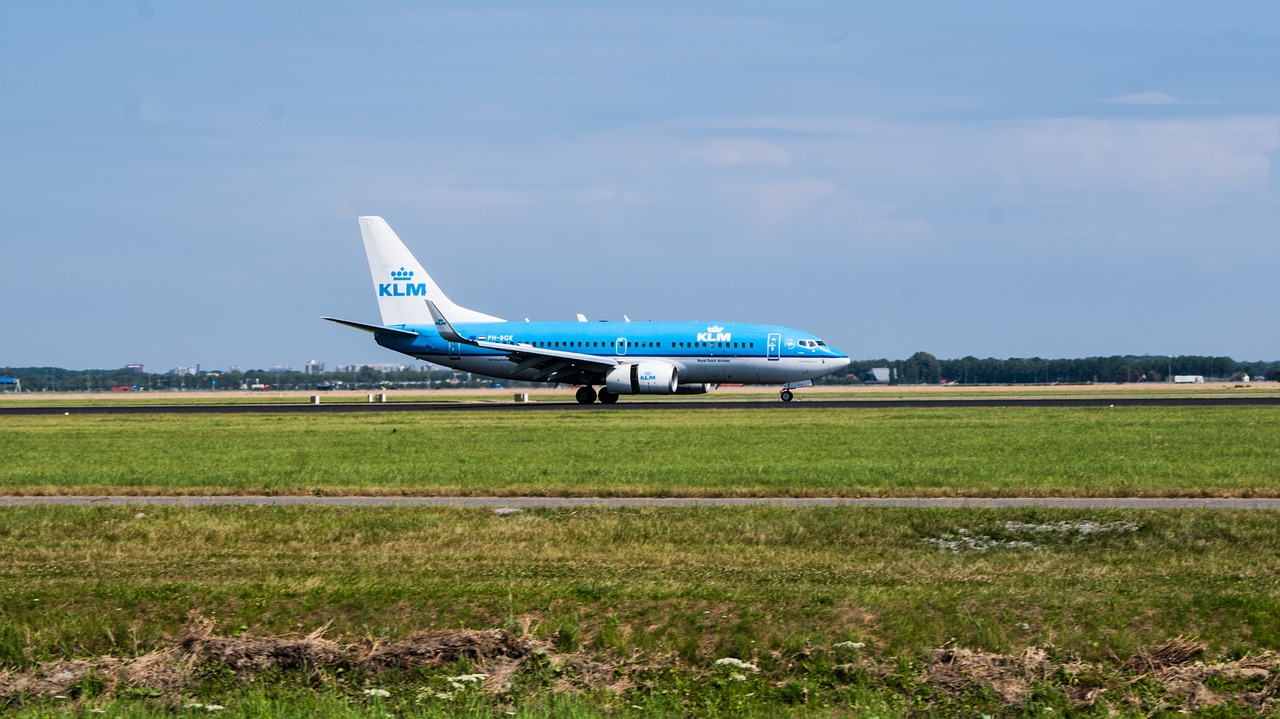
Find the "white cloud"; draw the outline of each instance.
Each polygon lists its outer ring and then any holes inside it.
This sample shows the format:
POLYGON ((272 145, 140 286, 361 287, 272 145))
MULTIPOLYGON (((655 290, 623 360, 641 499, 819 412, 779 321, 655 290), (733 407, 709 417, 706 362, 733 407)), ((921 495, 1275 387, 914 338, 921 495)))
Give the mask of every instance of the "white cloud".
POLYGON ((786 149, 777 145, 756 140, 730 139, 713 140, 689 153, 694 157, 719 167, 733 167, 749 165, 789 165, 792 159, 791 153, 786 149))
MULTIPOLYGON (((800 234, 811 236, 826 236, 840 239, 836 246, 865 248, 875 243, 890 243, 915 245, 931 236, 930 225, 924 220, 905 212, 899 207, 885 201, 862 201, 830 180, 808 177, 765 183, 734 184, 722 186, 721 191, 741 204, 758 234, 769 237, 800 234)), ((772 241, 767 244, 771 251, 776 251, 776 246, 772 241)))
POLYGON ((627 205, 640 204, 649 200, 646 194, 623 187, 615 183, 600 183, 577 193, 577 197, 585 204, 599 206, 627 205))
POLYGON ((1186 104, 1167 94, 1158 92, 1151 92, 1149 91, 1113 97, 1102 102, 1109 104, 1136 105, 1177 105, 1186 104))
MULTIPOLYGON (((1129 191, 1168 199, 1180 195, 1191 201, 1214 201, 1213 192, 1270 191, 1271 154, 1280 146, 1280 116, 1231 116, 1191 119, 1059 118, 998 124, 893 122, 858 117, 748 117, 687 123, 703 129, 717 127, 789 132, 790 171, 830 177, 862 198, 883 198, 898 204, 912 204, 916 198, 938 193, 970 195, 994 184, 1002 192, 1044 191, 1049 193, 1129 191)), ((804 194, 795 183, 781 185, 774 196, 797 198, 804 194)))
POLYGON ((829 181, 812 178, 802 178, 759 185, 748 185, 734 187, 735 192, 748 196, 755 216, 761 223, 770 226, 781 226, 790 225, 797 216, 812 211, 819 203, 842 194, 835 184, 829 181))
POLYGON ((396 189, 389 189, 397 186, 385 181, 391 178, 380 178, 381 186, 389 188, 384 192, 378 193, 381 206, 385 206, 392 197, 396 203, 403 203, 415 208, 420 215, 431 220, 448 224, 471 224, 483 220, 496 211, 535 206, 539 196, 533 192, 486 189, 464 189, 438 184, 414 187, 407 181, 396 189))
POLYGON ((1012 130, 1007 141, 992 151, 992 162, 1005 168, 1005 186, 1047 186, 1076 191, 1120 189, 1144 193, 1184 192, 1194 194, 1266 189, 1270 176, 1270 152, 1280 145, 1280 120, 1273 117, 1239 117, 1190 120, 1159 120, 1149 121, 1066 119, 1037 122, 1012 130))

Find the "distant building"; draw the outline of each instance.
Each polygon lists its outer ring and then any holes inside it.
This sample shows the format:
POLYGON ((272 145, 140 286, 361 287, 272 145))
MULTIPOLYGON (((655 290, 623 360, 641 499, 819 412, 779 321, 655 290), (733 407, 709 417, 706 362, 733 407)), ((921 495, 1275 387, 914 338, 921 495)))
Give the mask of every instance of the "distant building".
POLYGON ((864 377, 863 382, 867 384, 889 384, 892 380, 892 373, 891 368, 871 368, 864 377))
POLYGON ((413 367, 409 365, 383 363, 378 364, 361 364, 339 365, 335 366, 335 371, 340 372, 354 373, 366 368, 382 373, 391 372, 399 372, 408 370, 413 367))
POLYGON ((1174 383, 1204 383, 1206 378, 1202 375, 1175 375, 1173 379, 1174 383))
POLYGON ((304 373, 311 374, 323 373, 325 370, 325 363, 312 359, 304 366, 304 373))
POLYGON ((129 364, 125 365, 124 369, 138 371, 136 372, 143 373, 145 370, 143 364, 134 363, 136 364, 129 364))
POLYGON ((169 371, 167 374, 179 376, 195 376, 199 374, 199 365, 194 367, 184 366, 179 366, 169 371))

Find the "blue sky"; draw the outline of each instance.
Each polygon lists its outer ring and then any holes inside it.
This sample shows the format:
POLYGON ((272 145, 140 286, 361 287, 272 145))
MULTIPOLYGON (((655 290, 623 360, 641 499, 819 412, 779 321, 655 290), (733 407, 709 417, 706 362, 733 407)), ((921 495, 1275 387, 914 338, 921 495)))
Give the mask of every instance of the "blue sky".
POLYGON ((456 302, 511 319, 620 318, 770 322, 810 330, 857 358, 901 358, 921 349, 942 357, 1071 357, 1119 354, 1224 354, 1247 360, 1278 360, 1276 279, 1280 256, 1280 7, 1272 3, 843 3, 303 3, 32 2, 0 4, 0 207, 6 220, 0 268, 0 365, 258 367, 396 361, 364 335, 317 319, 323 314, 376 322, 376 304, 355 217, 383 215, 456 302))

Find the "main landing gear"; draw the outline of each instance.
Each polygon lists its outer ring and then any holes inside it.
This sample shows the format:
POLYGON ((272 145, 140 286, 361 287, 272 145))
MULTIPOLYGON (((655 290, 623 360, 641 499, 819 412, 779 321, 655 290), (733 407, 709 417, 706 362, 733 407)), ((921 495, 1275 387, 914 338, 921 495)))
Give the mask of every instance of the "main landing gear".
POLYGON ((598 393, 590 386, 583 386, 578 389, 575 394, 576 401, 581 404, 590 404, 594 402, 598 399, 603 404, 615 404, 618 400, 619 396, 605 388, 601 388, 598 393))
POLYGON ((781 401, 785 402, 789 402, 793 400, 794 396, 792 392, 788 389, 781 390, 780 397, 781 401))

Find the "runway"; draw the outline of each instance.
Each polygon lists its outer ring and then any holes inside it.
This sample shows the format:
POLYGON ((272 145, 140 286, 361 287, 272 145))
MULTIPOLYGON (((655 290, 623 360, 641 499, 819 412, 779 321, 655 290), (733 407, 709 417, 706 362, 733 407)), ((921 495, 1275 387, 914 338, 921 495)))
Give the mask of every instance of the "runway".
POLYGON ((443 507, 509 509, 635 508, 654 507, 663 508, 773 506, 788 507, 953 508, 1022 508, 1043 507, 1073 509, 1149 509, 1280 510, 1280 498, 653 498, 639 497, 617 498, 584 497, 568 498, 540 497, 381 497, 359 496, 337 497, 298 496, 2 496, 0 507, 35 506, 154 506, 177 507, 244 506, 395 507, 443 507))
POLYGON ((509 402, 396 402, 378 403, 362 402, 280 403, 258 404, 247 403, 168 405, 147 403, 108 405, 60 405, 38 406, 15 404, 0 405, 0 416, 167 414, 278 414, 386 412, 530 412, 549 411, 608 412, 648 410, 724 410, 765 409, 782 412, 798 409, 832 409, 859 410, 901 408, 951 408, 972 407, 995 408, 1144 407, 1221 407, 1280 406, 1280 396, 1198 397, 1009 397, 902 399, 842 399, 800 398, 788 404, 774 399, 731 400, 723 399, 653 401, 622 401, 612 405, 595 404, 583 405, 571 401, 519 403, 509 402))

